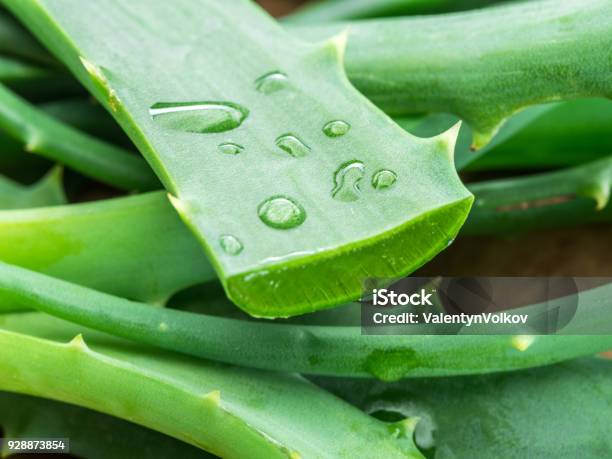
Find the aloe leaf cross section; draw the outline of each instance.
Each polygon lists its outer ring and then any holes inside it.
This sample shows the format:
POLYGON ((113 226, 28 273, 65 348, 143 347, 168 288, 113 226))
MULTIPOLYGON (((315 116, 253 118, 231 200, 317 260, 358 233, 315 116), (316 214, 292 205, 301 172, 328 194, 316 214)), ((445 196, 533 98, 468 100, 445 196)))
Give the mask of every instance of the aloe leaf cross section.
POLYGON ((202 243, 231 300, 253 315, 271 317, 288 316, 333 306, 359 297, 366 277, 394 278, 410 273, 448 245, 464 221, 473 199, 455 174, 452 158, 456 129, 432 139, 420 139, 404 132, 349 84, 342 65, 345 34, 316 45, 295 39, 251 2, 179 1, 174 2, 45 0, 34 2, 7 2, 7 6, 60 58, 116 118, 160 177, 176 210, 202 243))

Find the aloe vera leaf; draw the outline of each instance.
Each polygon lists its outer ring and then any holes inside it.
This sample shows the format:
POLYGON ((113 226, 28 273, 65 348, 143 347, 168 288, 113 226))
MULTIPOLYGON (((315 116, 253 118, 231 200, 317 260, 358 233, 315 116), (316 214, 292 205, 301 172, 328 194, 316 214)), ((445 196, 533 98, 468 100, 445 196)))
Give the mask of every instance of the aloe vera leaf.
MULTIPOLYGON (((464 170, 481 157, 495 155, 494 151, 500 145, 520 135, 526 128, 534 123, 539 119, 545 117, 547 113, 556 108, 558 104, 544 104, 527 108, 512 116, 502 125, 497 133, 487 145, 475 152, 471 149, 472 137, 472 130, 466 123, 461 126, 455 148, 455 166, 458 171, 464 170)), ((421 118, 419 122, 407 127, 408 131, 420 137, 429 137, 438 135, 460 121, 456 115, 436 113, 421 118)))
MULTIPOLYGON (((517 348, 513 336, 384 336, 362 335, 360 327, 290 325, 236 320, 152 307, 106 294, 4 263, 0 263, 0 302, 33 308, 79 324, 132 340, 199 357, 245 366, 271 370, 340 376, 373 376, 387 381, 408 377, 451 375, 510 370, 542 365, 603 351, 612 345, 612 336, 536 336, 528 348, 517 348)), ((584 304, 605 305, 610 291, 604 287, 584 293, 584 304)))
POLYGON ((25 144, 25 150, 59 162, 101 182, 124 189, 152 189, 158 186, 157 180, 145 162, 140 158, 120 148, 87 135, 52 118, 6 88, 0 85, 0 128, 15 139, 25 144))
MULTIPOLYGON (((612 102, 605 99, 585 99, 565 102, 526 126, 521 132, 496 146, 491 153, 478 158, 468 166, 466 170, 527 169, 545 169, 579 165, 608 156, 612 151, 612 102)), ((461 163, 461 156, 456 152, 456 164, 461 163)))
POLYGON ((9 84, 25 80, 29 81, 33 79, 38 80, 53 75, 53 72, 48 69, 39 67, 14 59, 5 57, 0 55, 0 83, 9 84))
POLYGON ((491 180, 468 185, 477 198, 466 224, 462 230, 464 234, 487 234, 520 231, 539 228, 548 228, 600 221, 610 221, 612 217, 612 207, 609 203, 610 191, 612 184, 612 156, 586 164, 557 171, 516 178, 491 180))
POLYGON ((0 259, 107 292, 134 299, 161 304, 171 295, 182 288, 214 278, 215 274, 198 243, 175 214, 162 191, 101 201, 39 209, 0 212, 0 259))
POLYGON ((61 168, 55 167, 47 174, 36 183, 28 186, 21 185, 5 177, 0 176, 0 209, 17 209, 32 208, 65 204, 67 201, 63 188, 62 181, 62 172, 61 168))
MULTIPOLYGON (((61 122, 69 125, 79 130, 97 137, 128 148, 133 146, 127 137, 111 117, 100 107, 91 101, 80 98, 70 98, 55 101, 45 102, 32 107, 41 110, 46 114, 61 122)), ((5 132, 0 131, 0 172, 25 182, 31 182, 41 175, 49 167, 50 163, 47 159, 37 155, 24 155, 23 143, 13 138, 5 132)), ((82 164, 82 167, 89 167, 87 158, 82 164)), ((80 157, 76 156, 73 160, 78 161, 80 157)))
POLYGON ((204 245, 231 299, 256 316, 289 316, 336 305, 358 297, 366 276, 393 277, 411 272, 444 248, 460 227, 473 199, 457 178, 448 152, 453 150, 454 131, 436 139, 416 139, 400 129, 349 85, 342 70, 342 37, 316 46, 294 39, 248 1, 236 1, 222 6, 210 0, 199 4, 184 0, 170 4, 162 2, 88 2, 74 1, 10 2, 6 3, 112 113, 147 158, 173 197, 175 208, 204 245), (383 168, 387 177, 398 177, 391 188, 373 178, 383 168), (323 132, 331 120, 347 133, 323 132), (102 46, 111 36, 121 46, 102 46), (103 18, 93 28, 88 18, 103 18))
POLYGON ((598 458, 611 456, 612 446, 608 427, 612 421, 612 362, 602 359, 588 358, 547 367, 512 373, 456 378, 442 378, 404 381, 393 385, 364 380, 337 380, 330 378, 316 378, 317 383, 374 415, 390 419, 408 416, 421 418, 415 430, 415 439, 418 446, 434 458, 500 458, 521 457, 554 458, 567 457, 598 458))
POLYGON ((67 124, 96 137, 126 147, 134 147, 129 139, 113 119, 97 102, 83 98, 68 98, 65 99, 47 102, 39 104, 38 107, 47 114, 62 122, 67 124))
POLYGON ((363 19, 377 17, 407 15, 432 14, 471 9, 496 3, 496 0, 320 0, 309 2, 303 7, 283 18, 285 22, 293 24, 317 24, 336 21, 354 19, 363 19))
MULTIPOLYGON (((0 391, 0 428, 5 438, 70 438, 70 454, 89 459, 134 459, 170 459, 178 457, 188 459, 198 459, 213 458, 201 450, 156 432, 116 418, 75 406, 44 399, 0 391)), ((9 451, 0 451, 0 457, 11 457, 9 451)))
POLYGON ((26 31, 13 19, 0 10, 0 54, 17 57, 41 64, 52 64, 57 62, 42 48, 30 34, 26 31))
POLYGON ((612 4, 607 0, 572 0, 561 3, 554 0, 541 0, 503 5, 470 12, 428 17, 360 21, 351 23, 290 28, 299 36, 313 40, 350 28, 346 59, 346 71, 353 84, 389 114, 440 112, 456 114, 473 128, 473 149, 484 147, 508 117, 527 106, 565 99, 584 97, 612 97, 612 64, 609 58, 609 51, 612 40, 612 4))
POLYGON ((26 63, 15 59, 0 55, 0 83, 5 84, 13 90, 33 101, 40 101, 52 98, 72 96, 84 93, 82 86, 70 78, 67 78, 65 74, 54 69, 43 68, 26 63))
POLYGON ((0 372, 6 377, 0 378, 0 389, 57 399, 107 413, 162 432, 226 458, 369 458, 422 457, 413 444, 411 432, 401 435, 398 428, 381 422, 368 416, 296 375, 286 375, 230 367, 141 347, 56 320, 44 315, 23 313, 0 316, 0 372), (76 332, 81 334, 66 343, 76 332))

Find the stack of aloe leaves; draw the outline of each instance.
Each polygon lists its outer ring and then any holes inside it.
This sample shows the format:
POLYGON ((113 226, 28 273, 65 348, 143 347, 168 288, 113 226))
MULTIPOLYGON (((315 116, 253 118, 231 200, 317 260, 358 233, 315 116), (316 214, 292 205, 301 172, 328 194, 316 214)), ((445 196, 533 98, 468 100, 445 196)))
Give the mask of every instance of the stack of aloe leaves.
MULTIPOLYGON (((612 439, 606 429, 612 422, 612 362, 596 355, 612 348, 612 335, 505 336, 361 335, 359 298, 366 278, 400 278, 424 266, 458 237, 507 234, 612 220, 612 101, 612 3, 608 0, 535 0, 527 2, 404 0, 319 0, 278 21, 249 0, 131 0, 1 0, 0 27, 0 430, 4 437, 70 437, 72 454, 87 458, 154 458, 187 457, 260 458, 601 457, 612 454, 612 439)), ((590 290, 584 297, 595 307, 610 307, 612 290, 605 286, 590 290)))

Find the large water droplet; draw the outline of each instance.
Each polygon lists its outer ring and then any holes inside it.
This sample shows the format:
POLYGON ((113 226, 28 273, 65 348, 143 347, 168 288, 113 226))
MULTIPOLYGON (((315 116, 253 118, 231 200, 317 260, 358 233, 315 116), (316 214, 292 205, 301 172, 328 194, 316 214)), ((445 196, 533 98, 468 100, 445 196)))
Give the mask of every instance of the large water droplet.
POLYGON ((256 90, 265 94, 268 94, 276 92, 285 88, 289 85, 289 81, 287 75, 279 71, 274 71, 263 75, 255 80, 255 84, 256 90))
POLYGON ((283 196, 275 196, 267 199, 258 206, 258 214, 261 220, 267 225, 273 228, 280 229, 288 229, 296 227, 303 223, 306 217, 306 213, 302 206, 293 199, 283 196))
POLYGON ((232 155, 236 155, 244 151, 244 147, 238 144, 237 144, 230 142, 225 142, 227 143, 223 143, 218 146, 219 151, 225 154, 232 155))
POLYGON ((220 238, 219 242, 221 247, 227 254, 232 255, 236 255, 240 253, 243 249, 243 245, 239 239, 232 235, 228 234, 223 234, 220 238))
POLYGON ((340 166, 340 167, 335 173, 334 179, 335 183, 334 189, 332 191, 332 197, 338 200, 348 202, 354 201, 358 199, 360 195, 359 183, 365 175, 365 165, 360 161, 350 161, 340 166))
POLYGON ((291 134, 286 134, 277 138, 275 142, 277 146, 294 157, 303 157, 310 152, 310 147, 308 146, 296 136, 291 134))
POLYGON ((350 125, 344 121, 340 120, 334 120, 326 124, 323 128, 323 132, 329 137, 339 137, 344 135, 350 130, 350 125))
POLYGON ((241 125, 250 112, 246 108, 234 103, 224 102, 204 102, 179 102, 175 103, 163 102, 156 103, 150 107, 149 112, 154 120, 158 120, 169 128, 194 133, 215 133, 227 131, 234 129, 241 125))
POLYGON ((390 170, 383 169, 375 173, 372 179, 372 186, 377 190, 383 190, 389 188, 396 182, 397 178, 397 174, 390 170))

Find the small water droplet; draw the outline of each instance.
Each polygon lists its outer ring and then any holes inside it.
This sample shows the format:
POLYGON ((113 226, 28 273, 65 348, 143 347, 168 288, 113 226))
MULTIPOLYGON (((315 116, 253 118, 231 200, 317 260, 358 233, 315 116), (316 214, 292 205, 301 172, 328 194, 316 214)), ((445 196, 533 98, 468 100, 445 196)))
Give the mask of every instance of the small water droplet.
POLYGON ((194 133, 216 133, 232 130, 240 126, 249 114, 247 109, 235 103, 223 102, 205 102, 179 102, 175 103, 161 102, 155 104, 150 107, 149 112, 153 119, 162 122, 169 128, 194 133))
POLYGON ((223 143, 218 146, 219 151, 225 154, 232 155, 236 155, 244 151, 244 147, 238 144, 233 143, 229 142, 225 142, 227 143, 223 143))
POLYGON ((294 157, 302 157, 306 155, 312 149, 308 146, 296 136, 291 134, 286 134, 277 138, 275 142, 277 146, 294 157))
POLYGON ((388 170, 384 169, 375 173, 372 179, 372 186, 377 190, 382 190, 390 188, 397 180, 397 175, 395 172, 388 170))
POLYGON ((274 71, 268 73, 261 76, 255 80, 255 84, 256 90, 265 94, 270 94, 276 92, 285 88, 289 85, 289 81, 287 75, 279 71, 274 71))
POLYGON ((261 220, 267 225, 273 228, 280 229, 288 229, 296 227, 303 223, 306 217, 306 213, 302 206, 293 199, 283 196, 275 196, 267 199, 258 206, 258 214, 261 220))
POLYGON ((329 137, 333 138, 342 136, 346 134, 350 129, 350 125, 344 121, 340 120, 334 120, 326 124, 323 128, 323 132, 329 137))
POLYGON ((239 239, 234 236, 229 234, 225 234, 220 237, 220 245, 223 250, 230 255, 236 255, 240 253, 243 249, 243 245, 239 239))
POLYGON ((365 165, 360 161, 349 161, 349 162, 342 164, 338 170, 335 173, 334 177, 335 185, 332 191, 332 197, 338 200, 347 202, 356 201, 360 195, 359 183, 365 175, 365 165))

